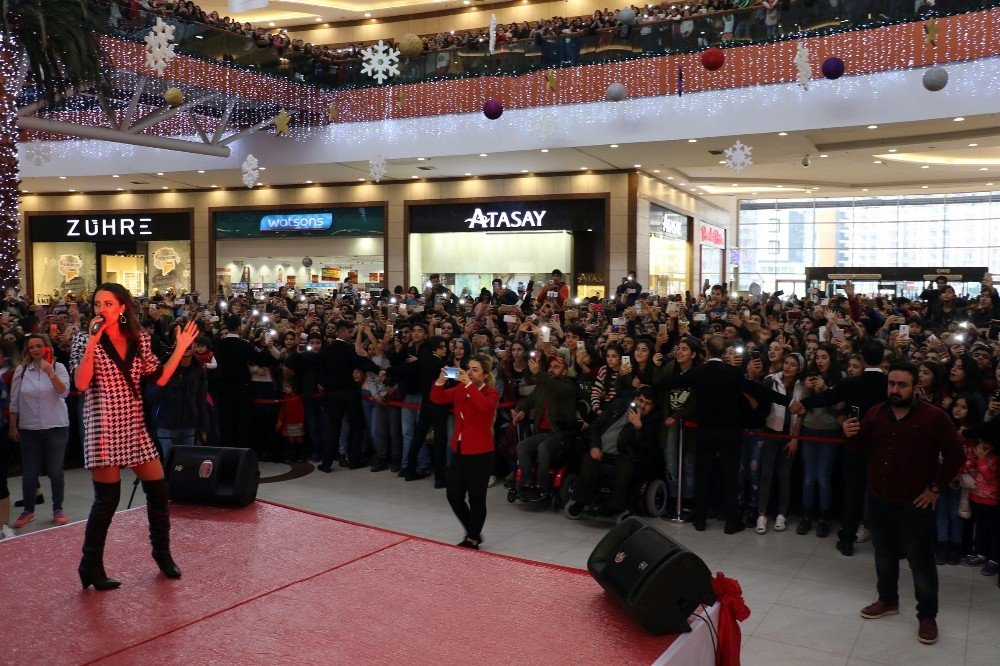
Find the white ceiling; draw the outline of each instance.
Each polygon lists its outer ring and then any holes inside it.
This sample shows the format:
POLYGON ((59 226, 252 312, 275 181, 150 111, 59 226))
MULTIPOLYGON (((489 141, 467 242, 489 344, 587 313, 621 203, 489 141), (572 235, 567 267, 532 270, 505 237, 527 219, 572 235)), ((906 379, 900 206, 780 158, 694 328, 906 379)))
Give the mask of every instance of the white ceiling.
MULTIPOLYGON (((240 21, 268 27, 283 27, 307 25, 313 23, 338 22, 397 16, 415 15, 426 12, 445 10, 460 10, 465 5, 462 0, 271 0, 267 8, 235 14, 229 12, 228 0, 199 0, 197 4, 206 12, 218 11, 220 16, 229 16, 240 21)), ((472 4, 481 5, 483 0, 472 0, 472 4)))

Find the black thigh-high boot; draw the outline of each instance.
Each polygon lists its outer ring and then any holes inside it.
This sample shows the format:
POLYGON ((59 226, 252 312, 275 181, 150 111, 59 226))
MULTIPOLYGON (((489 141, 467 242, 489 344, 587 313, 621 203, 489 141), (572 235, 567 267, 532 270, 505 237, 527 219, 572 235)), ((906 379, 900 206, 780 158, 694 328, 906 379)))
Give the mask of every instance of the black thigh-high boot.
POLYGON ((78 568, 78 572, 84 589, 91 585, 97 590, 110 590, 121 586, 119 581, 108 578, 104 569, 103 558, 106 537, 120 498, 120 481, 105 483, 94 481, 94 501, 88 519, 85 531, 85 538, 82 550, 83 557, 78 568))
POLYGON ((168 491, 166 479, 160 479, 155 481, 141 481, 147 500, 147 511, 152 554, 161 571, 166 577, 175 579, 181 577, 181 571, 174 562, 170 553, 169 538, 170 525, 169 516, 168 491))

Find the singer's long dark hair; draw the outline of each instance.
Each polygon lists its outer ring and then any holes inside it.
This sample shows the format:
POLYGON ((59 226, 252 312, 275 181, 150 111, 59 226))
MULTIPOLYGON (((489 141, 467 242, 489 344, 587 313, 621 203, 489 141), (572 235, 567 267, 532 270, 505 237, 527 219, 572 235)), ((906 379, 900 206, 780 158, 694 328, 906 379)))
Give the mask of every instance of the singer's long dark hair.
POLYGON ((124 313, 126 320, 125 324, 118 323, 125 337, 130 340, 138 340, 141 332, 135 312, 134 303, 133 299, 127 288, 117 283, 103 283, 96 289, 91 297, 90 305, 93 313, 97 292, 104 291, 111 293, 119 303, 124 306, 124 313))

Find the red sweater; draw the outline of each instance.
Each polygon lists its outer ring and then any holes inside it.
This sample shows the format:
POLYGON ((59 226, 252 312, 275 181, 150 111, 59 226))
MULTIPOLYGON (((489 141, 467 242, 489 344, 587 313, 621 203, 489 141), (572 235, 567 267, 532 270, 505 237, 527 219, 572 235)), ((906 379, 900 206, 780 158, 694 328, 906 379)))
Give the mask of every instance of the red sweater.
POLYGON ((300 426, 304 424, 305 418, 305 410, 304 403, 299 395, 290 395, 285 397, 276 422, 275 430, 285 436, 288 436, 287 428, 290 426, 300 426))
POLYGON ((478 390, 472 383, 467 387, 460 384, 451 388, 435 385, 431 389, 430 398, 432 402, 443 405, 452 404, 454 408, 455 426, 450 444, 452 449, 458 453, 471 455, 494 452, 493 425, 498 402, 498 394, 495 388, 484 385, 478 390))
POLYGON ((970 501, 979 504, 993 506, 1000 504, 1000 489, 998 489, 998 467, 1000 467, 1000 459, 997 454, 992 452, 981 458, 976 455, 974 447, 967 447, 967 460, 964 471, 972 476, 976 483, 976 490, 970 490, 969 497, 970 501))

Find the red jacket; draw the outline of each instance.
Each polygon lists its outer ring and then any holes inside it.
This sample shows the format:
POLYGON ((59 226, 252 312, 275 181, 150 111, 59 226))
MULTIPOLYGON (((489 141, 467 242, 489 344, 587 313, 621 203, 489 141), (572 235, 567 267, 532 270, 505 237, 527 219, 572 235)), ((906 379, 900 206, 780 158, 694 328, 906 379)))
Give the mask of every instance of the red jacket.
POLYGON ((430 400, 437 404, 450 404, 454 405, 455 427, 450 445, 453 450, 461 454, 482 454, 494 451, 493 432, 493 424, 498 402, 498 394, 496 389, 484 384, 479 390, 471 384, 467 387, 461 384, 449 389, 434 384, 431 389, 430 400))

